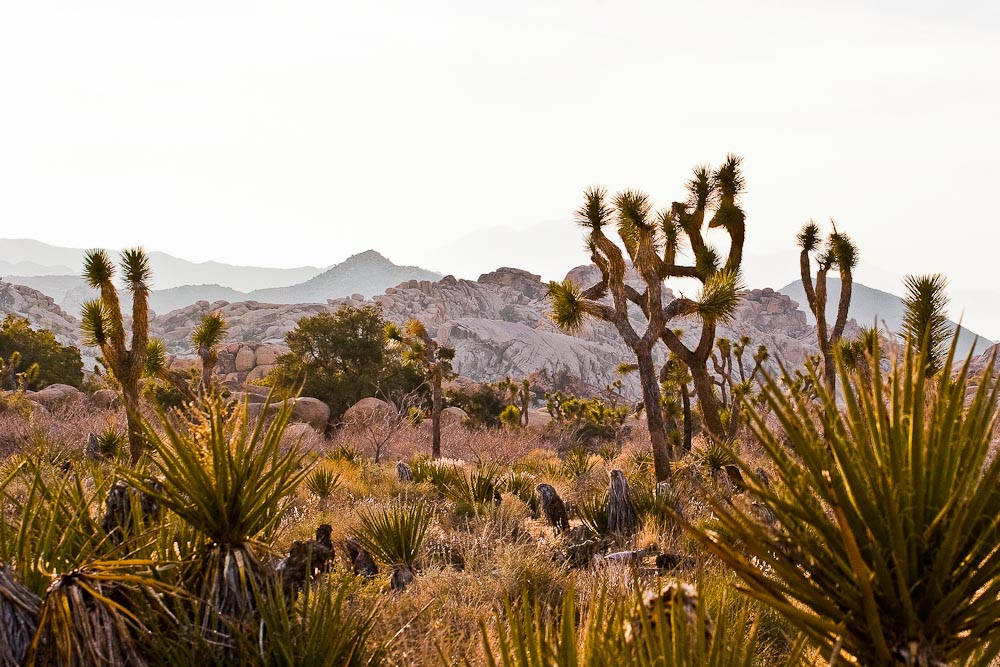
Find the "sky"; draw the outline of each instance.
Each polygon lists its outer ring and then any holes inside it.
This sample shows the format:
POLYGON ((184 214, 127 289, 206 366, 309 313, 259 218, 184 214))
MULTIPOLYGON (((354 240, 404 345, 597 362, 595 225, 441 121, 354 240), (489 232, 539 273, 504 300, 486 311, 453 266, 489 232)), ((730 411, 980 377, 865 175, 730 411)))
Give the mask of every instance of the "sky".
POLYGON ((506 263, 555 277, 585 260, 572 216, 589 184, 646 190, 660 207, 684 196, 683 183, 696 163, 718 164, 729 151, 745 157, 748 280, 786 282, 795 278, 794 235, 805 220, 834 221, 860 246, 859 280, 895 292, 906 273, 944 272, 961 304, 993 299, 1000 217, 991 202, 1000 177, 1000 5, 990 1, 781 2, 477 1, 371 2, 81 2, 53 1, 0 3, 0 234, 77 247, 141 245, 189 259, 270 266, 329 265, 372 247, 396 262, 469 277, 506 263))

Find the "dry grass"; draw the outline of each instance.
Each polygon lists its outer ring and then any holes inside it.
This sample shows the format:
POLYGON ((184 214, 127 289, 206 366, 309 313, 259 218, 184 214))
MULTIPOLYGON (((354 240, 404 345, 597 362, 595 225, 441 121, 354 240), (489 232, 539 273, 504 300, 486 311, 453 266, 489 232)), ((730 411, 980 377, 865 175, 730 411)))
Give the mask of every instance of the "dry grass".
MULTIPOLYGON (((573 570, 563 564, 568 540, 534 517, 525 501, 505 492, 499 505, 489 503, 469 509, 447 499, 430 482, 399 482, 395 470, 395 460, 415 461, 430 452, 430 434, 419 427, 400 431, 380 465, 351 452, 365 451, 363 445, 346 433, 327 439, 307 429, 294 429, 286 438, 286 444, 298 443, 317 457, 319 465, 340 476, 336 488, 325 498, 317 497, 301 484, 263 561, 273 563, 287 551, 292 541, 311 538, 318 524, 332 525, 337 577, 350 571, 344 541, 360 531, 359 512, 401 503, 425 503, 435 516, 419 555, 415 582, 402 593, 389 591, 390 564, 379 563, 380 574, 360 588, 354 603, 376 611, 376 640, 390 642, 385 665, 441 665, 439 650, 451 664, 485 665, 479 626, 482 618, 490 628, 505 604, 530 590, 545 606, 554 607, 569 589, 585 603, 601 587, 616 595, 627 595, 659 578, 651 554, 637 567, 615 564, 573 570)), ((443 451, 456 467, 469 472, 480 462, 498 463, 505 472, 517 471, 531 476, 532 481, 552 484, 567 503, 573 528, 581 523, 572 510, 581 502, 606 491, 611 468, 622 469, 635 490, 654 486, 647 442, 626 442, 610 461, 594 453, 575 467, 567 465, 544 434, 520 431, 470 431, 453 425, 444 432, 443 451)), ((87 433, 110 426, 125 427, 122 411, 104 413, 77 405, 19 420, 9 413, 0 415, 0 431, 7 439, 7 453, 41 447, 73 461, 81 458, 87 433)), ((719 588, 730 588, 727 574, 670 521, 648 521, 634 536, 621 538, 610 549, 645 549, 678 554, 691 560, 671 576, 715 581, 719 588)), ((710 521, 706 503, 697 500, 705 491, 697 481, 697 464, 691 459, 679 467, 674 486, 688 519, 710 521)))

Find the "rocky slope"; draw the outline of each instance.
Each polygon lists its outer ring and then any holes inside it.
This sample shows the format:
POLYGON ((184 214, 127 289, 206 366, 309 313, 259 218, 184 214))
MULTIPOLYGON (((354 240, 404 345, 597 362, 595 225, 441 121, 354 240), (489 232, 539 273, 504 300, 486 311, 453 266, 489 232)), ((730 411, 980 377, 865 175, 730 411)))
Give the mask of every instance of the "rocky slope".
MULTIPOLYGON (((283 337, 300 318, 322 312, 333 312, 344 305, 380 304, 388 320, 402 322, 414 317, 426 323, 441 343, 456 348, 455 368, 461 375, 491 382, 507 375, 524 376, 543 369, 553 373, 566 370, 597 392, 616 379, 615 367, 632 357, 610 324, 588 321, 576 337, 562 332, 546 317, 549 307, 543 282, 538 276, 517 269, 503 268, 471 281, 446 277, 436 281, 410 279, 367 301, 361 294, 317 304, 280 305, 251 301, 234 303, 204 301, 153 319, 152 332, 165 340, 173 353, 190 354, 187 337, 203 313, 218 309, 231 325, 226 355, 233 355, 232 368, 220 362, 220 371, 232 381, 259 377, 268 370, 274 355, 283 351, 283 337)), ((720 328, 719 335, 735 338, 746 334, 756 344, 764 343, 776 355, 794 365, 802 362, 807 354, 814 353, 813 330, 793 299, 767 288, 748 292, 731 322, 720 328)), ((690 317, 676 323, 690 339, 698 336, 698 322, 690 317)), ((635 377, 625 378, 625 394, 638 395, 635 377)), ((592 269, 582 267, 571 272, 572 279, 587 279, 592 269)))
POLYGON ((0 279, 0 317, 11 314, 26 318, 34 328, 48 328, 62 344, 78 344, 79 334, 79 322, 65 311, 50 297, 38 291, 25 286, 7 283, 0 279))

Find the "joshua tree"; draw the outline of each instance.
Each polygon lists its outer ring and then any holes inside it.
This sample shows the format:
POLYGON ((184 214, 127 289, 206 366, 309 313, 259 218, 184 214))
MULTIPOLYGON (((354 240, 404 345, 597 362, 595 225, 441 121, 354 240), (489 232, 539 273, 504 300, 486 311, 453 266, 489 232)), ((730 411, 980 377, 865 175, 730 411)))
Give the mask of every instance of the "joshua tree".
POLYGON ((946 314, 949 299, 945 291, 947 284, 947 278, 941 274, 908 275, 903 279, 907 294, 903 299, 904 313, 900 335, 903 341, 915 349, 925 350, 926 372, 933 377, 940 369, 947 353, 947 342, 952 333, 946 314))
POLYGON ((408 361, 420 367, 431 386, 432 400, 431 416, 432 420, 432 455, 435 459, 441 457, 441 438, 440 419, 443 408, 443 380, 453 377, 452 364, 455 353, 454 349, 441 346, 431 338, 422 322, 412 318, 403 329, 392 323, 387 324, 385 330, 387 339, 405 347, 405 356, 408 361))
POLYGON ((667 429, 667 435, 675 452, 692 450, 693 433, 691 396, 688 384, 691 378, 687 368, 672 353, 661 369, 659 377, 663 394, 661 401, 663 415, 667 429), (683 425, 679 428, 677 424, 678 417, 683 425))
MULTIPOLYGON (((690 371, 709 435, 716 440, 725 436, 707 363, 713 349, 717 323, 732 315, 738 303, 741 286, 739 276, 745 232, 745 216, 737 201, 743 186, 739 157, 731 156, 716 171, 704 166, 696 168, 688 185, 689 201, 672 205, 670 209, 654 214, 647 194, 630 189, 617 195, 610 206, 604 188, 590 188, 585 194, 585 203, 578 213, 578 222, 589 230, 588 245, 592 260, 601 272, 601 280, 585 290, 569 281, 549 283, 554 322, 569 331, 578 330, 587 315, 613 324, 627 346, 635 353, 645 406, 660 406, 660 389, 652 352, 661 340, 690 371), (701 333, 694 348, 687 347, 669 325, 674 318, 694 314, 702 320, 701 333), (703 286, 698 300, 681 297, 668 302, 663 283, 670 278, 695 278, 703 286), (724 229, 730 240, 729 253, 724 265, 715 249, 706 243, 703 232, 710 206, 716 210, 707 227, 724 229), (690 265, 678 264, 678 255, 684 242, 690 247, 694 262, 690 265), (642 292, 625 281, 629 262, 642 282, 642 292), (628 309, 637 305, 645 319, 645 328, 638 331, 628 309), (626 254, 605 233, 605 226, 615 223, 626 254)), ((669 466, 673 453, 666 439, 661 410, 646 409, 657 480, 669 479, 669 466)))
POLYGON ((713 352, 712 359, 714 369, 717 376, 716 384, 719 388, 722 408, 728 416, 726 422, 727 434, 730 439, 735 437, 740 427, 743 406, 752 393, 755 379, 769 355, 766 345, 760 344, 751 358, 753 365, 748 367, 744 354, 750 341, 749 337, 743 336, 734 343, 726 338, 720 338, 716 344, 717 352, 713 352))
POLYGON ((85 344, 100 348, 105 364, 112 373, 120 386, 127 419, 130 454, 133 463, 143 454, 144 440, 139 404, 140 396, 139 381, 145 369, 149 337, 148 300, 151 272, 147 255, 140 247, 123 251, 120 256, 120 267, 124 275, 125 287, 132 295, 132 340, 127 340, 120 300, 114 281, 116 268, 103 249, 90 250, 85 253, 83 276, 90 287, 99 290, 100 297, 83 304, 81 328, 85 344))
POLYGON ((498 388, 507 392, 511 401, 511 406, 516 407, 518 411, 519 425, 525 428, 528 424, 531 399, 530 380, 525 378, 519 383, 508 376, 496 384, 498 388))
POLYGON ((836 226, 832 224, 833 230, 824 244, 819 227, 815 222, 809 221, 798 233, 797 239, 800 250, 800 275, 808 305, 816 320, 818 342, 823 362, 823 378, 832 394, 836 387, 836 371, 833 351, 842 336, 847 320, 852 293, 853 279, 852 272, 858 261, 857 248, 846 234, 837 231, 836 226), (835 267, 839 270, 841 284, 837 315, 831 331, 828 325, 826 314, 827 298, 827 275, 829 270, 835 267), (820 253, 816 259, 818 265, 814 283, 811 271, 811 253, 820 253))
POLYGON ((218 347, 225 338, 228 327, 220 312, 214 312, 203 315, 198 327, 192 332, 191 341, 202 362, 202 391, 207 394, 211 386, 211 376, 218 359, 218 347))

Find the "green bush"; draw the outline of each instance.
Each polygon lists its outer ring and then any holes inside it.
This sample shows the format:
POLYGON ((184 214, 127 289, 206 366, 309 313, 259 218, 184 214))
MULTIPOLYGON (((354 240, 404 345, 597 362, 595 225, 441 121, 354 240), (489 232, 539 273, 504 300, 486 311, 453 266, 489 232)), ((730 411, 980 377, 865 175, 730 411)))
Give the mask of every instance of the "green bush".
POLYGON ((294 393, 301 387, 301 394, 322 400, 331 407, 331 418, 335 421, 351 406, 362 398, 410 393, 423 385, 424 381, 419 372, 410 364, 405 364, 399 351, 389 347, 384 334, 386 323, 379 307, 371 305, 359 308, 343 307, 334 314, 324 313, 299 320, 295 329, 287 334, 285 339, 290 352, 278 358, 275 368, 268 377, 268 382, 282 393, 294 393))
POLYGON ((0 359, 4 360, 3 366, 7 366, 0 375, 0 389, 11 390, 18 389, 16 375, 37 366, 37 370, 26 377, 27 381, 25 389, 37 390, 52 384, 65 384, 80 388, 84 379, 82 362, 79 350, 72 346, 64 346, 58 342, 52 332, 44 329, 33 330, 27 319, 9 314, 0 323, 0 359), (17 364, 6 364, 16 352, 17 364))

